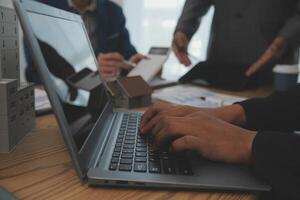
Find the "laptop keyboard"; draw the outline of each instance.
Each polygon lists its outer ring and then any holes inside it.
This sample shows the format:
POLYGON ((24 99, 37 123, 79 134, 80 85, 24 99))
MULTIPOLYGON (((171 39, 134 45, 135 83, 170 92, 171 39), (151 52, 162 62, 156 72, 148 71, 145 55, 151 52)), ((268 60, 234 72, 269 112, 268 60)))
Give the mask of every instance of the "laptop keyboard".
POLYGON ((150 137, 141 136, 138 132, 138 128, 140 124, 142 115, 141 113, 125 113, 122 122, 112 155, 109 170, 116 171, 116 170, 128 172, 153 173, 175 174, 186 175, 193 175, 192 169, 184 153, 176 154, 171 154, 167 151, 160 150, 156 150, 153 145, 153 139, 150 137))

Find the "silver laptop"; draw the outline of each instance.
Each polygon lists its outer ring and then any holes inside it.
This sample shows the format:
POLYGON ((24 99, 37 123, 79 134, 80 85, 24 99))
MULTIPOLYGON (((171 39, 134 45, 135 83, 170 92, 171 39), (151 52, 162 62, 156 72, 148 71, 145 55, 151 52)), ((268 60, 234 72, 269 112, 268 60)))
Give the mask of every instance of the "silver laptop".
POLYGON ((14 0, 14 4, 30 47, 32 56, 49 97, 62 134, 76 170, 81 180, 91 185, 173 188, 190 189, 228 190, 247 191, 270 191, 270 187, 256 177, 252 169, 246 166, 224 164, 209 161, 191 152, 185 152, 178 154, 171 154, 167 151, 153 149, 151 137, 142 137, 137 133, 142 113, 113 112, 111 99, 106 90, 105 83, 99 75, 97 63, 82 20, 80 16, 51 7, 29 0, 14 0))

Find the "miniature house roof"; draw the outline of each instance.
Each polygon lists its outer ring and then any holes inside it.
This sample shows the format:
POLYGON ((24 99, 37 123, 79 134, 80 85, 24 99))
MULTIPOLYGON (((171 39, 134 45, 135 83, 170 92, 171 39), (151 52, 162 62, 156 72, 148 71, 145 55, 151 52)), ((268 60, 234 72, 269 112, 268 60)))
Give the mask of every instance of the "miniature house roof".
POLYGON ((144 80, 141 76, 135 76, 131 77, 121 78, 117 80, 118 84, 129 97, 138 97, 151 94, 152 92, 152 91, 148 84, 144 80))
POLYGON ((108 82, 107 84, 107 88, 111 95, 114 97, 120 94, 120 92, 116 86, 116 81, 112 81, 114 82, 108 82))

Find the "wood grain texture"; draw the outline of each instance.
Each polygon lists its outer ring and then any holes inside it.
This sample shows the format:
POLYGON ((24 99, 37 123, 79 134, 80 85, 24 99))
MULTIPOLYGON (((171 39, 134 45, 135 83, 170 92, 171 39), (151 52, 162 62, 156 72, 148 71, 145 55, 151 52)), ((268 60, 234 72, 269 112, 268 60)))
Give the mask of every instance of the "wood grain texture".
MULTIPOLYGON (((53 115, 45 115, 47 116, 38 117, 36 121, 36 128, 27 136, 24 139, 11 154, 0 154, 0 185, 16 195, 18 198, 28 200, 41 199, 58 200, 62 199, 83 200, 107 199, 112 200, 169 200, 254 200, 256 195, 243 193, 236 194, 230 193, 220 193, 200 191, 184 191, 163 189, 159 190, 147 189, 133 189, 89 187, 85 184, 81 183, 73 167, 68 153, 61 135, 59 131, 57 123, 53 115)), ((267 93, 267 91, 254 93, 244 93, 244 96, 262 95, 267 93)))

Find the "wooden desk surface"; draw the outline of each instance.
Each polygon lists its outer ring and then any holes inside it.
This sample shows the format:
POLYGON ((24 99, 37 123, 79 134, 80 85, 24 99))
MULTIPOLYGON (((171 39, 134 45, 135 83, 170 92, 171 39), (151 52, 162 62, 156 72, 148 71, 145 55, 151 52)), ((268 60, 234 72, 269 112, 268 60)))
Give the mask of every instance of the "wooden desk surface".
MULTIPOLYGON (((82 199, 86 200, 103 199, 110 199, 135 200, 139 199, 146 200, 154 199, 171 200, 179 199, 184 200, 192 199, 203 200, 250 200, 255 199, 255 195, 244 193, 235 194, 229 193, 221 193, 202 191, 177 191, 165 189, 160 190, 146 189, 97 188, 89 187, 85 184, 81 184, 72 165, 70 158, 61 135, 59 132, 57 122, 52 114, 36 118, 36 128, 27 136, 24 139, 11 154, 4 154, 0 155, 0 185, 16 195, 19 199, 47 199, 51 200, 66 199, 82 199)), ((269 93, 265 89, 241 93, 242 96, 250 97, 258 95, 260 96, 269 93)))

